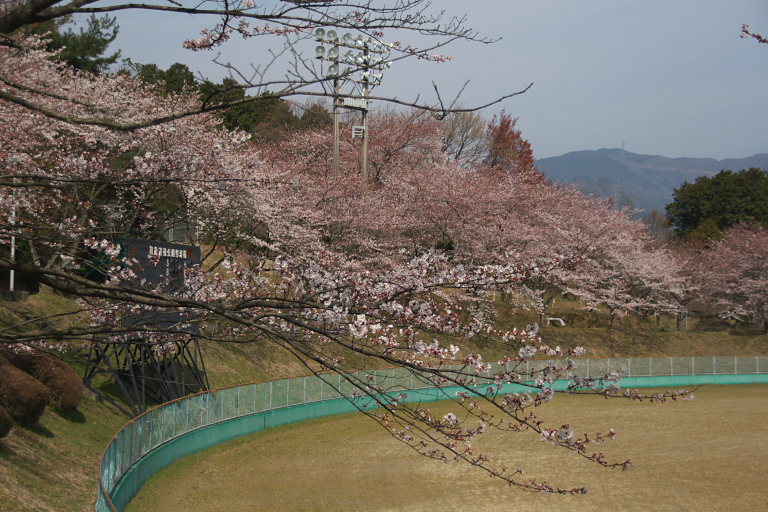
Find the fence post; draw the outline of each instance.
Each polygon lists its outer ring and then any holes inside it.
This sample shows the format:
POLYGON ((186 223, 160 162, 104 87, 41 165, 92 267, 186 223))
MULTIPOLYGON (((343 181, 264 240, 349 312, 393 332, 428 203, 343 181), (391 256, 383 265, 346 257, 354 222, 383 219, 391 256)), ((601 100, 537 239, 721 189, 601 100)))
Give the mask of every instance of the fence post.
POLYGON ((716 360, 716 356, 713 356, 712 361, 713 359, 713 375, 716 375, 717 373, 716 360))
POLYGON ((240 386, 238 386, 237 389, 237 411, 236 413, 237 417, 240 417, 240 386))
POLYGON ((674 357, 670 357, 670 375, 673 376, 674 376, 674 357))
POLYGON ((126 431, 124 430, 123 429, 121 439, 120 462, 120 472, 121 476, 124 472, 125 458, 125 441, 126 431))
POLYGON ((135 423, 132 422, 130 425, 130 430, 131 434, 130 439, 130 460, 132 466, 134 462, 134 455, 133 457, 134 451, 134 427, 135 423))
POLYGON ((303 403, 305 404, 307 403, 306 392, 306 376, 304 376, 303 381, 304 379, 303 385, 304 389, 303 390, 303 403))
POLYGON ((272 405, 273 387, 273 381, 270 381, 269 392, 269 407, 270 411, 272 409, 272 405))
POLYGON ((650 356, 649 359, 649 376, 653 377, 653 367, 652 360, 653 360, 650 356))
POLYGON ((691 375, 695 375, 695 358, 693 355, 691 358, 691 375))

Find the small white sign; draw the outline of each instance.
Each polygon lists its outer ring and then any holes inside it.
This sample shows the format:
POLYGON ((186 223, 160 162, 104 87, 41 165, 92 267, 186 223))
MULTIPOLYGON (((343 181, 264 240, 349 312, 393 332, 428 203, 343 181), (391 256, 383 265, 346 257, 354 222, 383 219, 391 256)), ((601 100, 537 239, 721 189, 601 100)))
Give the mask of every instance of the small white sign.
POLYGON ((342 97, 342 106, 353 109, 368 110, 367 100, 360 98, 356 98, 342 97))

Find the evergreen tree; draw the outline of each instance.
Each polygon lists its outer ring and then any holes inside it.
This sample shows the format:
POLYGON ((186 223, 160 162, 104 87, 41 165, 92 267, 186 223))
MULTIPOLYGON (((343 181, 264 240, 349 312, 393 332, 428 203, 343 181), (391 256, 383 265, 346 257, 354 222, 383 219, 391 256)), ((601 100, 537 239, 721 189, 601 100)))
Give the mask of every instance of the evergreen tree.
POLYGON ((177 63, 172 64, 166 71, 162 70, 155 64, 136 64, 129 61, 126 64, 128 72, 139 76, 146 84, 162 84, 161 93, 165 98, 170 94, 178 94, 188 90, 196 89, 198 85, 193 73, 185 64, 177 63))
POLYGON ((692 184, 687 182, 673 192, 673 202, 666 206, 666 215, 678 235, 683 238, 698 230, 697 237, 704 235, 721 233, 738 224, 748 222, 755 222, 768 225, 768 171, 754 168, 736 173, 730 170, 724 170, 712 177, 700 177, 692 184), (699 229, 706 221, 708 225, 699 229))
MULTIPOLYGON (((292 111, 288 103, 278 98, 270 97, 268 92, 259 99, 231 107, 225 110, 222 115, 222 125, 229 129, 239 129, 254 134, 259 140, 276 140, 284 136, 293 129, 300 127, 300 121, 292 111)), ((235 80, 231 78, 225 78, 220 85, 207 81, 200 85, 201 97, 204 104, 215 104, 246 99, 245 89, 235 80)))
POLYGON ((78 34, 70 28, 65 31, 60 30, 62 25, 42 24, 35 28, 35 32, 41 33, 50 31, 48 49, 53 50, 61 50, 57 58, 75 68, 96 74, 106 71, 108 67, 116 62, 120 55, 120 50, 108 56, 104 55, 108 47, 116 39, 119 29, 117 19, 106 16, 97 19, 96 15, 89 17, 87 27, 81 27, 78 34))

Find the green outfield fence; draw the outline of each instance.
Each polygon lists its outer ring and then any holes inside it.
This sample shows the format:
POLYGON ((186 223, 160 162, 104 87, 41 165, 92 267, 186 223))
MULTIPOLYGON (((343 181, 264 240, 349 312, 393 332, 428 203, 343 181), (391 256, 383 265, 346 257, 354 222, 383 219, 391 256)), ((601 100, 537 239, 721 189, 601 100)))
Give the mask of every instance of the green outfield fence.
MULTIPOLYGON (((336 374, 270 381, 216 390, 189 396, 157 407, 132 420, 115 435, 102 455, 96 511, 101 512, 120 512, 135 495, 139 489, 155 472, 178 459, 233 438, 272 427, 318 417, 355 411, 356 407, 348 398, 355 388, 336 374)), ((623 371, 624 377, 619 384, 624 388, 682 386, 706 384, 768 383, 768 356, 717 356, 713 357, 682 357, 578 359, 576 372, 580 377, 602 376, 612 371, 623 371)), ((358 372, 356 376, 363 380, 375 377, 378 388, 386 388, 392 393, 408 391, 408 401, 429 401, 447 398, 462 388, 435 388, 428 379, 401 368, 393 369, 358 372)), ((534 360, 525 362, 527 372, 549 364, 548 360, 534 360)), ((503 391, 517 391, 524 388, 521 384, 506 384, 503 391)), ((494 363, 486 376, 491 376, 502 368, 494 363)), ((564 388, 568 381, 557 381, 555 388, 564 388)), ((485 384, 477 387, 477 393, 484 393, 485 384)))

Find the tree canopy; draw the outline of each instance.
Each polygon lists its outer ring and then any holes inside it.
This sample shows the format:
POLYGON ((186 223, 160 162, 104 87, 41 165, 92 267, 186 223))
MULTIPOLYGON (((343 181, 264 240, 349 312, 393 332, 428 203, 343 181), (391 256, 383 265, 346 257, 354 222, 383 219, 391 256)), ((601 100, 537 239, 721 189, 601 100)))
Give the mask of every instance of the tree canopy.
POLYGON ((695 183, 685 183, 673 192, 673 202, 666 206, 667 217, 678 235, 682 237, 691 236, 702 238, 715 236, 740 223, 755 222, 764 225, 768 224, 768 172, 757 168, 752 168, 735 173, 730 170, 724 170, 712 177, 703 176, 696 179, 695 183))
POLYGON ((58 52, 55 59, 63 61, 74 68, 93 73, 100 73, 105 71, 112 65, 116 63, 120 55, 119 50, 109 55, 105 55, 109 45, 116 39, 119 29, 116 18, 106 15, 100 18, 93 15, 88 18, 87 27, 81 27, 78 33, 70 27, 62 30, 69 18, 42 23, 34 28, 34 32, 38 34, 45 34, 49 41, 47 45, 48 49, 58 52))

